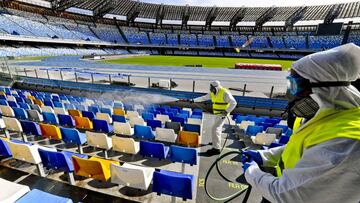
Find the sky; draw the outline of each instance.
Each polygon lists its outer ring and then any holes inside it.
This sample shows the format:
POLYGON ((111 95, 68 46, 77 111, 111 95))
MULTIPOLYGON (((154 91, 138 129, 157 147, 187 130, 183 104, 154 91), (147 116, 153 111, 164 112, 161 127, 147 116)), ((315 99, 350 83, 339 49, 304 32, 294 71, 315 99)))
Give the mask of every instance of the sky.
POLYGON ((154 3, 158 3, 158 4, 162 3, 170 5, 184 5, 188 4, 192 6, 212 6, 217 5, 215 6, 232 7, 239 7, 243 6, 250 7, 267 7, 275 5, 276 6, 300 6, 304 5, 308 6, 313 5, 319 5, 339 3, 345 3, 354 2, 358 0, 139 0, 143 2, 154 3))

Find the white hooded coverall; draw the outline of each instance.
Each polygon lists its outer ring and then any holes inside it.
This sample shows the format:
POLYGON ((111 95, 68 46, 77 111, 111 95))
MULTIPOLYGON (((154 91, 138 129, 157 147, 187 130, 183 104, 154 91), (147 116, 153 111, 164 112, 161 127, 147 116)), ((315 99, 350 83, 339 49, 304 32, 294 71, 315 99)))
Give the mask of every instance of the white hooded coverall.
MULTIPOLYGON (((226 116, 224 119, 221 115, 216 115, 215 118, 214 124, 211 130, 212 130, 212 144, 213 148, 221 150, 221 137, 223 126, 226 120, 226 116)), ((228 108, 227 107, 226 112, 230 113, 233 111, 237 104, 236 100, 234 98, 230 92, 231 91, 225 91, 224 96, 224 98, 223 98, 225 102, 230 104, 228 108)), ((201 97, 194 99, 194 102, 201 102, 206 101, 211 99, 210 93, 207 94, 201 97)), ((217 93, 219 92, 219 88, 221 87, 220 83, 217 81, 215 81, 211 83, 211 84, 216 87, 217 93)))
MULTIPOLYGON (((253 186, 253 191, 272 202, 289 202, 294 203, 298 202, 315 203, 342 203, 347 202, 352 203, 356 203, 360 202, 360 141, 352 139, 339 138, 324 142, 309 148, 305 149, 301 158, 297 163, 294 168, 284 170, 281 177, 275 177, 268 173, 263 172, 257 165, 251 165, 245 173, 246 181, 253 186)), ((347 44, 342 46, 322 52, 317 53, 304 57, 293 64, 293 69, 301 76, 309 80, 313 83, 325 81, 353 81, 358 78, 360 71, 360 47, 353 44, 347 44)), ((360 107, 360 93, 354 86, 342 86, 340 87, 330 87, 312 88, 312 93, 310 96, 320 105, 320 110, 327 108, 341 110, 345 110, 360 107)), ((264 166, 275 166, 277 163, 285 147, 278 147, 272 149, 259 151, 262 157, 264 166)), ((298 130, 306 128, 307 124, 305 122, 298 130)))

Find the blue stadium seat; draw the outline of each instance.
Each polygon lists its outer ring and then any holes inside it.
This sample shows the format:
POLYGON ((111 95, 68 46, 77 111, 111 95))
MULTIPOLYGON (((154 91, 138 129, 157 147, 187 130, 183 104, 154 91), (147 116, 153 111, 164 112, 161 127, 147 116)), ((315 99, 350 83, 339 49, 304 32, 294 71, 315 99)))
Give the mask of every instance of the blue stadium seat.
POLYGON ((242 122, 242 121, 246 121, 247 120, 247 116, 238 115, 235 119, 235 122, 238 124, 242 122))
POLYGON ((24 99, 20 97, 15 97, 17 103, 22 102, 24 102, 24 99))
POLYGON ((187 122, 188 116, 189 118, 188 114, 183 113, 185 114, 179 113, 181 114, 177 114, 176 117, 179 117, 184 119, 184 122, 187 122))
POLYGON ((285 133, 288 131, 288 126, 284 125, 274 125, 274 128, 281 128, 284 134, 285 133))
POLYGON ((75 106, 73 104, 65 103, 64 104, 64 108, 68 110, 69 109, 75 109, 75 106))
POLYGON ((28 115, 26 111, 25 110, 21 108, 13 107, 14 113, 16 118, 19 119, 28 119, 28 115))
POLYGON ((30 121, 22 120, 20 122, 23 129, 24 134, 29 135, 40 136, 42 135, 41 130, 38 123, 30 121))
MULTIPOLYGON (((0 99, 0 105, 6 106, 10 106, 9 105, 6 99, 0 99)), ((0 95, 0 96, 4 96, 5 95, 0 95)))
POLYGON ((30 110, 31 109, 29 105, 27 103, 21 102, 17 104, 21 107, 19 108, 22 108, 26 110, 30 110))
POLYGON ((54 107, 54 105, 52 101, 50 100, 46 100, 48 99, 44 100, 44 105, 47 106, 54 107))
POLYGON ((197 164, 197 150, 192 148, 177 146, 173 145, 171 146, 170 147, 170 160, 173 162, 177 162, 190 164, 191 166, 197 164))
POLYGON ((57 116, 53 113, 48 112, 44 112, 42 113, 44 120, 44 122, 47 123, 52 124, 59 125, 59 121, 57 116))
POLYGON ((124 106, 123 103, 118 102, 114 102, 113 107, 116 108, 122 108, 123 110, 124 106))
POLYGON ((290 138, 289 136, 284 135, 280 137, 279 142, 281 144, 287 144, 290 138))
POLYGON ((126 123, 126 119, 125 116, 119 115, 112 115, 113 122, 119 122, 126 123))
POLYGON ((13 156, 12 155, 11 151, 9 147, 6 142, 2 139, 0 139, 0 155, 1 155, 6 158, 9 157, 13 156))
POLYGON ((83 117, 85 117, 89 118, 90 121, 94 121, 92 120, 96 119, 96 117, 95 113, 94 113, 90 111, 83 111, 81 112, 83 117))
POLYGON ((249 125, 246 130, 246 135, 251 136, 256 136, 256 134, 263 131, 263 127, 261 126, 255 126, 257 125, 253 126, 249 125))
POLYGON ((169 147, 166 146, 162 143, 154 142, 142 141, 141 139, 140 144, 140 155, 144 156, 145 157, 152 157, 160 159, 166 159, 168 155, 169 151, 169 147))
POLYGON ((261 126, 262 126, 265 131, 268 127, 272 127, 274 125, 271 123, 262 122, 256 125, 261 126))
POLYGON ((34 189, 29 192, 16 201, 16 203, 25 203, 46 202, 67 203, 72 203, 72 200, 68 198, 58 196, 36 189, 34 189))
POLYGON ((194 184, 194 180, 193 175, 174 172, 162 170, 158 170, 160 171, 155 171, 153 177, 153 184, 152 191, 157 193, 158 195, 165 194, 172 196, 183 198, 184 202, 187 199, 192 199, 193 195, 194 184))
POLYGON ((54 107, 61 108, 63 108, 64 107, 62 103, 57 101, 55 101, 53 102, 54 106, 54 107))
POLYGON ((182 125, 180 126, 184 126, 185 123, 185 119, 181 117, 175 116, 174 118, 173 116, 172 122, 178 122, 182 125))
POLYGON ((187 118, 190 117, 190 112, 186 110, 180 110, 179 114, 183 114, 187 115, 187 118))
POLYGON ((108 116, 112 116, 112 110, 108 108, 100 108, 100 112, 102 113, 106 113, 110 115, 108 116))
POLYGON ((162 125, 161 121, 157 120, 148 120, 147 122, 147 126, 151 127, 153 129, 151 130, 155 130, 157 127, 161 128, 162 126, 162 125))
POLYGON ((95 106, 89 106, 88 109, 88 111, 93 112, 95 115, 97 112, 101 112, 100 111, 99 107, 95 106))
POLYGON ((272 127, 280 122, 278 121, 280 120, 273 118, 270 119, 269 117, 267 120, 266 118, 264 122, 267 123, 271 123, 272 125, 272 127))
POLYGON ((59 114, 58 117, 60 125, 67 127, 75 127, 75 122, 73 118, 69 115, 67 115, 59 114))
POLYGON ((77 129, 70 128, 66 128, 60 127, 61 134, 62 136, 62 140, 66 143, 74 143, 78 145, 79 151, 81 154, 82 152, 81 145, 85 143, 87 140, 86 136, 84 133, 80 133, 77 129))
POLYGON ((135 125, 134 128, 134 135, 132 135, 136 138, 141 139, 155 139, 155 135, 152 130, 151 127, 147 126, 135 125))
POLYGON ((168 109, 169 114, 170 113, 174 113, 172 114, 177 115, 179 112, 180 111, 176 108, 170 108, 172 109, 168 109))
POLYGON ((183 128, 183 131, 196 132, 200 135, 201 135, 201 127, 200 125, 192 124, 185 124, 183 128))
POLYGON ((148 120, 154 120, 154 114, 145 112, 143 114, 142 112, 142 117, 146 123, 148 120))
POLYGON ((170 120, 172 120, 172 119, 176 114, 172 112, 166 112, 162 114, 167 115, 168 115, 170 120))
POLYGON ((19 108, 19 104, 18 106, 17 102, 12 101, 8 101, 8 105, 13 108, 15 107, 19 108))
POLYGON ((93 122, 93 130, 99 132, 103 132, 108 133, 113 132, 113 126, 109 125, 105 120, 94 119, 93 122))

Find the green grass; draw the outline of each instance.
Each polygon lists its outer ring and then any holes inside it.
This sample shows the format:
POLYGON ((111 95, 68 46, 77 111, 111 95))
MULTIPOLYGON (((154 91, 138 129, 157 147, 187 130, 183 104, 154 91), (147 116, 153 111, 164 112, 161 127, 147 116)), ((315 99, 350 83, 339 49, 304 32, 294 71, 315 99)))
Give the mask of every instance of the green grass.
POLYGON ((21 57, 14 59, 17 61, 28 61, 41 60, 46 58, 50 58, 52 56, 35 56, 33 57, 21 57))
POLYGON ((278 64, 282 65, 284 70, 288 70, 293 62, 294 61, 288 60, 262 59, 242 58, 211 57, 187 56, 137 56, 139 57, 134 57, 114 59, 104 60, 103 62, 111 64, 124 64, 145 65, 168 66, 184 66, 188 65, 201 64, 207 68, 234 68, 234 63, 247 63, 270 64, 278 64))

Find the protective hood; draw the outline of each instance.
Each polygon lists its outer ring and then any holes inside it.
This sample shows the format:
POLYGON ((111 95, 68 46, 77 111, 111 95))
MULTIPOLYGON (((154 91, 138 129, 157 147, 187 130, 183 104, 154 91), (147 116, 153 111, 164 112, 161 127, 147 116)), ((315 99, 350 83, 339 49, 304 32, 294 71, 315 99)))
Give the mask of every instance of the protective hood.
MULTIPOLYGON (((344 45, 329 50, 309 55, 295 62, 291 68, 304 78, 309 79, 311 83, 324 82, 349 81, 350 82, 357 80, 359 78, 360 70, 360 48, 352 43, 344 45)), ((360 92, 353 86, 341 86, 339 87, 320 87, 312 88, 313 93, 311 96, 319 105, 321 109, 325 108, 340 109, 350 109, 360 106, 360 92)))
POLYGON ((216 91, 216 95, 218 93, 220 88, 222 87, 220 82, 216 80, 216 81, 211 82, 210 85, 214 87, 215 87, 216 91))

